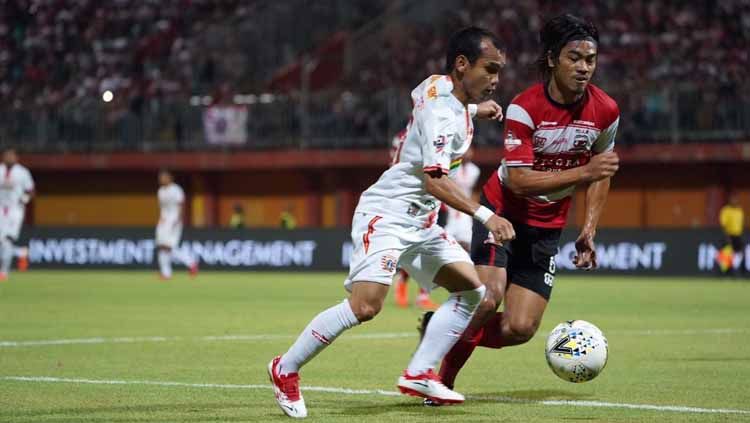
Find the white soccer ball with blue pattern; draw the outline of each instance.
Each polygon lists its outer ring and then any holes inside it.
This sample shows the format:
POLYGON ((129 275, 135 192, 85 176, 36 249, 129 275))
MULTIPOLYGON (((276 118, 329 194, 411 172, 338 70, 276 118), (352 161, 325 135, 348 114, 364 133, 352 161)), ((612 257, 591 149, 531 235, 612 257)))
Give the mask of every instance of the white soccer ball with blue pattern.
POLYGON ((576 383, 580 383, 590 381, 600 374, 606 365, 608 357, 608 343, 606 338, 598 327, 586 321, 580 320, 572 320, 561 323, 554 328, 547 338, 545 354, 548 364, 554 373, 563 380, 576 383))

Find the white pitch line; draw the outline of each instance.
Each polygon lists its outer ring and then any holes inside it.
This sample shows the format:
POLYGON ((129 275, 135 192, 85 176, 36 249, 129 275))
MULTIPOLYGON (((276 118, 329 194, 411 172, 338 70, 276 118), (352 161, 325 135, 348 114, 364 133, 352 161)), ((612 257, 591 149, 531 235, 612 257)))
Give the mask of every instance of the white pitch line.
MULTIPOLYGON (((527 400, 508 397, 484 396, 469 396, 469 399, 492 401, 503 403, 518 403, 534 405, 555 406, 566 406, 596 408, 616 408, 683 413, 714 414, 733 414, 750 415, 750 410, 719 408, 708 408, 672 405, 637 404, 574 400, 527 400)), ((164 381, 122 380, 107 380, 29 376, 1 376, 0 381, 32 382, 43 383, 62 383, 108 385, 147 385, 154 386, 200 388, 233 389, 270 389, 271 385, 252 384, 248 385, 230 384, 191 383, 164 381)), ((301 390, 352 395, 377 395, 393 397, 402 395, 395 391, 351 389, 332 387, 303 386, 301 390)))
MULTIPOLYGON (((209 342, 220 341, 260 341, 294 339, 299 335, 287 335, 257 334, 255 335, 231 335, 188 337, 173 336, 107 337, 78 338, 41 340, 9 341, 0 341, 0 348, 8 348, 63 345, 149 343, 187 341, 209 342)), ((679 330, 663 329, 641 330, 615 330, 607 331, 607 335, 632 335, 651 336, 712 334, 716 335, 746 333, 750 332, 749 328, 719 328, 717 329, 695 329, 679 330)), ((395 332, 393 333, 368 333, 348 335, 341 339, 358 339, 362 340, 379 339, 417 338, 416 332, 395 332)))
MULTIPOLYGON (((190 340, 188 341, 203 341, 207 342, 218 341, 255 341, 289 339, 294 339, 299 335, 282 335, 260 334, 258 335, 233 335, 190 337, 183 337, 175 336, 171 337, 157 336, 133 337, 114 337, 110 338, 104 337, 40 340, 16 341, 0 341, 0 348, 26 347, 37 346, 63 345, 99 344, 144 343, 171 342, 190 340)), ((414 337, 417 336, 416 332, 397 332, 395 333, 377 333, 351 334, 344 339, 388 339, 414 337)))

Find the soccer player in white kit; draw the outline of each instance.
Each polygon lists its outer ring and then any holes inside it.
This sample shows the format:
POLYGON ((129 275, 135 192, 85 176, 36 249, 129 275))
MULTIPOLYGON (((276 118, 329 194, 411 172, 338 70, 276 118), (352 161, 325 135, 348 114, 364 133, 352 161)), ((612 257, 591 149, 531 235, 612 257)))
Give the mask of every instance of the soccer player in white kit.
POLYGON ((397 267, 403 267, 422 285, 431 288, 435 285, 444 286, 450 293, 448 300, 435 312, 424 336, 404 373, 398 380, 398 388, 402 393, 454 403, 463 403, 464 397, 443 385, 433 369, 465 330, 485 292, 467 253, 435 221, 441 200, 483 222, 498 243, 515 237, 511 223, 467 197, 450 177, 470 145, 473 134, 473 117, 495 119, 502 118, 502 109, 492 100, 477 105, 469 104, 489 97, 495 90, 505 59, 497 39, 491 32, 471 26, 458 32, 449 40, 446 58, 447 75, 432 75, 412 91, 414 107, 404 140, 397 153, 397 162, 382 174, 379 180, 363 193, 354 214, 351 233, 354 246, 349 273, 344 285, 350 295, 348 299, 320 313, 310 322, 287 352, 274 358, 267 366, 278 406, 290 417, 306 418, 307 410, 299 388, 298 370, 346 330, 371 319, 380 311, 397 267))
MULTIPOLYGON (((458 243, 468 252, 471 246, 472 232, 473 221, 470 216, 448 206, 447 220, 445 226, 446 232, 455 238, 458 243)), ((471 161, 473 154, 473 148, 469 148, 464 156, 461 165, 457 170, 455 180, 458 185, 464 190, 464 194, 468 197, 472 196, 474 188, 479 178, 481 172, 478 166, 471 161)))
POLYGON ((184 190, 173 181, 173 176, 167 169, 159 172, 159 183, 158 198, 160 209, 160 218, 156 228, 156 242, 158 250, 158 262, 160 270, 160 278, 164 280, 170 279, 172 275, 172 259, 176 260, 188 267, 191 276, 197 275, 198 269, 197 261, 186 252, 178 249, 183 227, 182 222, 183 205, 185 200, 184 190))
POLYGON ((19 237, 24 218, 26 204, 30 201, 34 193, 34 181, 28 169, 19 163, 15 149, 6 149, 3 154, 3 161, 0 165, 0 281, 7 281, 13 257, 17 250, 15 244, 19 237))

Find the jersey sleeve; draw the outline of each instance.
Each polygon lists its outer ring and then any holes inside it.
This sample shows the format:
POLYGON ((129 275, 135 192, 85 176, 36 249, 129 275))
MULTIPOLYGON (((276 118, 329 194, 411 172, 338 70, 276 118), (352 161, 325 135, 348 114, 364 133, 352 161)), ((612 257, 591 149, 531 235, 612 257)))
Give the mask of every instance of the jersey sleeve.
POLYGON ((24 194, 30 194, 35 188, 35 186, 33 178, 30 172, 27 169, 26 174, 26 175, 24 179, 22 189, 23 187, 24 194))
POLYGON ((424 110, 416 116, 417 124, 421 134, 420 138, 424 172, 429 173, 440 173, 448 175, 450 167, 450 151, 453 139, 456 133, 454 120, 450 110, 442 110, 436 106, 424 110))
POLYGON ((613 151, 615 143, 615 138, 619 123, 619 115, 608 127, 603 130, 592 146, 592 150, 594 154, 597 154, 606 152, 613 151))
POLYGON ((521 106, 517 104, 512 104, 507 108, 504 136, 504 158, 506 166, 510 167, 527 166, 532 166, 534 158, 532 139, 534 130, 534 124, 528 112, 521 106))

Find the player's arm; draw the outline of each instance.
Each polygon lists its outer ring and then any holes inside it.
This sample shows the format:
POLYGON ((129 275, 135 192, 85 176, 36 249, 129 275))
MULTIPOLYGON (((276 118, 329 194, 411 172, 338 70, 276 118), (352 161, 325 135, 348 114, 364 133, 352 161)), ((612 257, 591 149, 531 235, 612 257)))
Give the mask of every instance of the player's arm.
POLYGON ((586 165, 557 172, 535 171, 529 166, 523 166, 509 167, 507 185, 514 193, 524 196, 538 195, 561 190, 575 185, 592 183, 609 178, 617 171, 619 164, 619 158, 615 152, 606 152, 594 155, 586 165))
POLYGON ((594 241, 599 220, 607 199, 610 186, 610 177, 588 184, 586 192, 584 205, 585 209, 584 223, 581 231, 575 243, 577 254, 573 259, 573 263, 579 268, 587 270, 597 268, 596 253, 594 241))
MULTIPOLYGON (((585 201, 584 205, 585 209, 584 223, 581 231, 575 243, 577 254, 573 259, 573 263, 579 268, 587 270, 597 268, 596 252, 594 243, 594 239, 599 220, 607 199, 610 186, 611 176, 603 178, 590 183, 586 190, 585 201)), ((592 147, 594 153, 600 152, 595 158, 604 154, 611 153, 614 146, 614 140, 619 120, 617 118, 600 136, 596 141, 592 147)))
POLYGON ((478 221, 482 222, 493 235, 494 239, 500 242, 510 240, 515 238, 515 233, 511 223, 507 220, 497 215, 491 210, 474 201, 465 195, 457 184, 445 173, 436 171, 424 173, 426 191, 444 203, 453 208, 474 217, 478 221))
POLYGON ((436 108, 423 110, 416 116, 417 126, 421 136, 425 190, 450 207, 472 216, 484 224, 493 234, 496 240, 501 241, 513 239, 515 235, 511 223, 496 215, 486 207, 482 206, 466 196, 457 184, 448 177, 450 162, 450 147, 456 132, 450 110, 446 113, 436 108))

